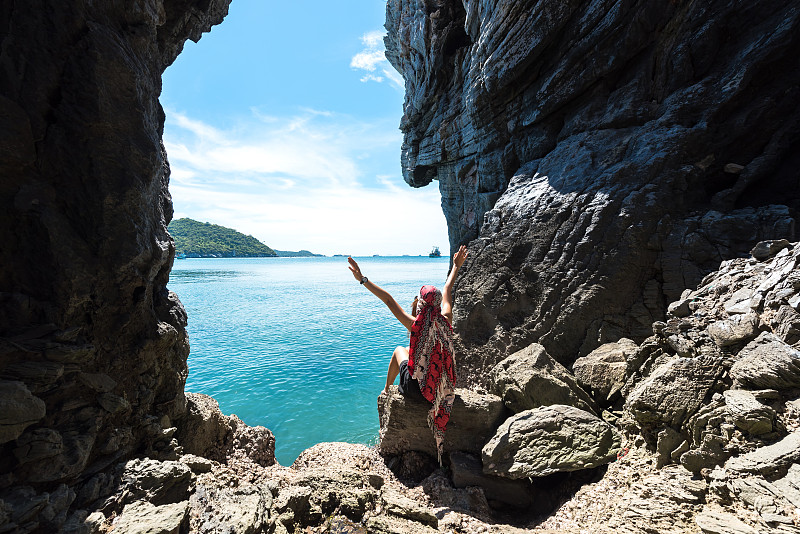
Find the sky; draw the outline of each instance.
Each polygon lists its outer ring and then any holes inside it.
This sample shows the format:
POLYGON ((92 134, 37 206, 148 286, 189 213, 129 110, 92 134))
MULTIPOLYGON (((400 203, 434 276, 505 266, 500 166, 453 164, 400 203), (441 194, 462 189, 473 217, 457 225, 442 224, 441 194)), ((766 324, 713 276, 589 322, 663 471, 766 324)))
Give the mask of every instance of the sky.
POLYGON ((448 250, 447 232, 437 182, 419 189, 410 188, 402 179, 400 160, 403 80, 384 57, 385 0, 296 0, 292 2, 272 0, 233 0, 227 18, 195 43, 188 41, 181 55, 164 73, 161 102, 166 114, 164 140, 171 168, 170 186, 176 218, 185 217, 230 227, 255 237, 276 250, 307 250, 324 254, 380 255, 427 254, 434 245, 448 250))

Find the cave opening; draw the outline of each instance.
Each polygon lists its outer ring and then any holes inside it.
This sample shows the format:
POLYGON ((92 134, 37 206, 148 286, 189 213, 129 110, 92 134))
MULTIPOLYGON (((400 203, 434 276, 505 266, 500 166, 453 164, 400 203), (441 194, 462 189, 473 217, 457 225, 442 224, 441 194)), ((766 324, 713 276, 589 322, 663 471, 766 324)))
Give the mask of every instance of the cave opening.
POLYGON ((171 168, 170 189, 175 212, 169 229, 176 242, 176 256, 169 284, 187 310, 191 349, 186 391, 212 395, 225 413, 235 413, 248 424, 266 426, 276 434, 276 453, 280 464, 291 464, 300 452, 319 442, 340 441, 374 444, 379 426, 373 403, 385 380, 386 365, 395 346, 408 344, 407 334, 373 297, 354 282, 344 257, 354 255, 368 276, 386 287, 405 308, 424 283, 444 284, 448 259, 427 257, 433 247, 449 248, 446 225, 436 188, 411 188, 403 183, 400 165, 401 134, 398 129, 404 94, 403 81, 384 56, 384 4, 366 1, 346 16, 335 6, 321 1, 314 17, 306 17, 306 6, 240 0, 231 4, 226 20, 196 43, 189 43, 164 74, 161 104, 165 111, 164 143, 171 168), (227 248, 214 241, 230 229, 241 233, 227 248), (420 230, 408 231, 412 220, 420 230))

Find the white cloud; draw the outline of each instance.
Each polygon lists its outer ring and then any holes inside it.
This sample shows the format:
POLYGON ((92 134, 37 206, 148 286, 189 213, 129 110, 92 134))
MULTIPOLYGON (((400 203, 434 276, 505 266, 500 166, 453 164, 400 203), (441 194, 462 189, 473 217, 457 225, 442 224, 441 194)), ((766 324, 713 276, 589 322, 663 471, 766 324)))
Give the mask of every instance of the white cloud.
POLYGON ((398 151, 402 139, 393 122, 385 124, 365 123, 346 116, 306 109, 295 116, 265 122, 259 114, 229 130, 222 130, 168 110, 164 137, 172 170, 171 190, 177 218, 186 217, 228 226, 256 237, 272 247, 282 250, 306 249, 325 254, 425 254, 433 243, 447 249, 447 232, 437 187, 412 189, 403 182, 399 170, 387 169, 376 154, 398 151))
POLYGON ((351 60, 350 66, 354 69, 367 71, 365 75, 361 78, 362 82, 374 81, 380 83, 384 81, 388 81, 397 88, 402 89, 405 85, 402 77, 391 65, 385 57, 385 49, 383 39, 385 33, 381 31, 373 31, 365 34, 360 38, 365 48, 354 56, 351 60))

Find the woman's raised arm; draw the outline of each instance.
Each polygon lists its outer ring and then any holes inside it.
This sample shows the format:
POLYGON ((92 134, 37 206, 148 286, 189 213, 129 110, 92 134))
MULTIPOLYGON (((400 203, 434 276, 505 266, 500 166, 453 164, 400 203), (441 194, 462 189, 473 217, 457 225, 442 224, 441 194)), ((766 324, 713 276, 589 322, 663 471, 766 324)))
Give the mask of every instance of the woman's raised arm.
POLYGON ((372 293, 380 299, 384 303, 403 326, 410 330, 415 319, 402 308, 389 293, 377 285, 367 279, 362 273, 357 263, 352 257, 348 257, 349 269, 353 274, 355 279, 361 283, 372 293))
POLYGON ((442 300, 441 312, 452 325, 453 315, 453 285, 459 269, 463 264, 468 254, 467 248, 464 244, 459 249, 453 256, 453 266, 451 270, 442 293, 442 300))

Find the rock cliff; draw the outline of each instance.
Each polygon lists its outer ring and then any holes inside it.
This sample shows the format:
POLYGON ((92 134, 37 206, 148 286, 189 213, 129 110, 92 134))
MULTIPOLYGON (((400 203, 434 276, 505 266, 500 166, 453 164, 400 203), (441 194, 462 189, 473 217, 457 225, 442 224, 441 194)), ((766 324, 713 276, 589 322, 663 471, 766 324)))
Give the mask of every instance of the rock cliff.
POLYGON ((435 0, 389 0, 387 11, 387 57, 406 80, 403 120, 402 170, 406 181, 416 188, 438 180, 452 248, 470 242, 471 255, 458 283, 455 324, 465 348, 462 362, 477 383, 497 361, 537 340, 560 362, 568 365, 601 344, 627 337, 639 342, 650 334, 650 324, 662 318, 665 307, 724 260, 745 254, 759 239, 794 238, 800 187, 797 155, 800 151, 800 71, 795 67, 800 47, 800 7, 791 0, 764 3, 728 0, 706 2, 435 0))
POLYGON ((175 249, 165 227, 173 215, 168 188, 169 169, 161 135, 165 115, 159 103, 162 73, 182 49, 185 39, 196 39, 225 16, 229 0, 66 1, 12 0, 0 6, 0 240, 3 258, 0 268, 0 487, 2 530, 56 532, 69 511, 89 504, 103 469, 136 453, 174 454, 174 423, 186 410, 184 387, 188 349, 185 312, 177 297, 166 289, 175 249))

